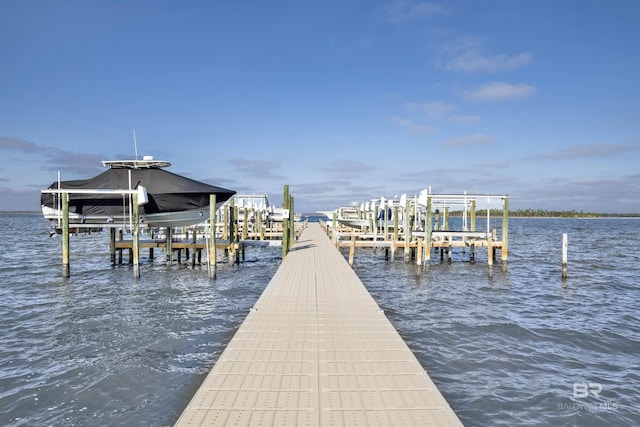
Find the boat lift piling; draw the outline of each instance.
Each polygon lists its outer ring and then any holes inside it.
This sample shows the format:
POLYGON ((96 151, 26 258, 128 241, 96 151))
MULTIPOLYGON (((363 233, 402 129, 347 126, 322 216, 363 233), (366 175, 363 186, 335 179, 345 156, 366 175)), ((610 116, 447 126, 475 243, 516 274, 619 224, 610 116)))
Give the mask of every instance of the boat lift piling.
POLYGON ((217 274, 216 258, 217 260, 216 247, 216 195, 211 193, 210 198, 210 206, 209 233, 207 242, 208 258, 208 273, 210 279, 215 279, 217 274))

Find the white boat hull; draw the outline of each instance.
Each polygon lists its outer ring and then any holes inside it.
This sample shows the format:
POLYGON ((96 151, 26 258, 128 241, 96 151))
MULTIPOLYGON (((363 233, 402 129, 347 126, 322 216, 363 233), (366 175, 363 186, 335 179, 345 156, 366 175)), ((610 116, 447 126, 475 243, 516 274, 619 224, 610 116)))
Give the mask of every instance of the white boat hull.
MULTIPOLYGON (((140 224, 152 227, 176 227, 193 225, 202 223, 208 220, 210 215, 209 209, 194 209, 189 210, 143 215, 140 218, 140 224)), ((85 224, 94 226, 99 225, 103 227, 116 226, 124 226, 129 224, 130 218, 128 215, 115 216, 108 217, 102 216, 88 216, 84 217, 75 213, 69 213, 69 223, 75 227, 82 226, 85 224)), ((62 218, 62 214, 60 210, 50 208, 43 205, 42 208, 43 216, 50 221, 57 223, 62 218)))

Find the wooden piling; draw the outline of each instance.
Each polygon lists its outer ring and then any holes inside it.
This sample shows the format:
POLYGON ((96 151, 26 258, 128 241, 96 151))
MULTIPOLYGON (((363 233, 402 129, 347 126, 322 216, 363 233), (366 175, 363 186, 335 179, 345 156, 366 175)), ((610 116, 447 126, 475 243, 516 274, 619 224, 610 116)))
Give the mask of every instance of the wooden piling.
MULTIPOLYGON (((285 258, 289 251, 289 217, 288 215, 283 218, 283 224, 282 247, 282 259, 285 258)), ((289 209, 289 186, 285 184, 283 191, 283 209, 289 209)))
MULTIPOLYGON (((123 262, 123 258, 122 249, 119 249, 118 252, 118 264, 120 264, 120 266, 123 262)), ((121 241, 123 240, 123 230, 121 227, 118 231, 118 240, 121 241)))
POLYGON ((349 266, 353 267, 355 252, 355 235, 356 234, 352 233, 351 238, 351 242, 349 252, 349 266))
POLYGON ((404 259, 405 263, 410 262, 410 232, 411 232, 410 227, 411 225, 409 221, 410 209, 411 209, 410 205, 410 201, 407 197, 406 203, 404 209, 403 221, 404 227, 404 259))
POLYGON ((398 219, 399 208, 398 206, 394 206, 393 211, 394 226, 393 239, 394 243, 398 241, 399 239, 399 217, 398 219))
POLYGON ((476 210, 477 202, 475 199, 471 201, 470 225, 470 231, 475 232, 476 230, 476 210))
POLYGON ((295 204, 294 196, 290 194, 289 197, 289 242, 288 246, 289 250, 292 248, 295 243, 296 236, 295 233, 295 207, 294 202, 295 204))
POLYGON ((112 265, 116 265, 116 244, 115 246, 116 238, 116 229, 112 227, 109 229, 110 233, 110 260, 112 265))
POLYGON ((209 236, 208 259, 208 272, 209 278, 215 279, 217 272, 216 260, 217 256, 216 251, 216 203, 217 203, 215 194, 210 194, 210 205, 209 228, 209 236))
POLYGON ((248 228, 249 210, 246 206, 243 210, 243 221, 242 236, 242 240, 246 240, 248 236, 248 228))
POLYGON ((173 229, 172 227, 168 227, 167 226, 165 236, 166 234, 166 241, 167 261, 167 265, 172 265, 173 257, 173 250, 172 246, 173 234, 173 229))
POLYGON ((133 226, 132 233, 133 243, 132 247, 133 269, 133 274, 134 278, 140 278, 139 257, 139 214, 138 195, 137 191, 132 194, 132 206, 133 226))
POLYGON ((228 215, 229 223, 229 243, 228 247, 229 257, 229 265, 233 265, 235 258, 235 251, 236 247, 235 243, 237 236, 237 229, 236 225, 237 211, 234 200, 232 197, 229 202, 229 217, 228 215))
POLYGON ((508 245, 508 222, 509 218, 508 201, 508 197, 503 198, 503 214, 502 237, 502 253, 501 255, 502 271, 505 272, 507 271, 508 245))
POLYGON ((193 230, 192 242, 193 246, 193 250, 191 256, 191 264, 192 268, 194 268, 196 264, 196 259, 198 250, 197 249, 197 233, 195 227, 193 230))
POLYGON ((564 232, 562 242, 562 279, 567 279, 568 271, 567 263, 568 241, 568 234, 564 232))
POLYGON ((443 217, 444 225, 444 230, 447 231, 449 230, 449 206, 446 206, 444 209, 444 219, 443 217))
POLYGON ((431 242, 432 234, 432 219, 431 215, 432 203, 432 197, 428 195, 427 201, 425 223, 425 241, 424 245, 425 249, 425 255, 423 261, 423 269, 428 270, 431 257, 431 248, 432 240, 431 242))
POLYGON ((67 193, 61 193, 62 205, 62 277, 66 278, 70 277, 69 249, 69 208, 68 204, 69 194, 67 193))
POLYGON ((493 240, 491 235, 487 236, 487 255, 489 268, 491 269, 493 265, 494 256, 493 245, 493 240))

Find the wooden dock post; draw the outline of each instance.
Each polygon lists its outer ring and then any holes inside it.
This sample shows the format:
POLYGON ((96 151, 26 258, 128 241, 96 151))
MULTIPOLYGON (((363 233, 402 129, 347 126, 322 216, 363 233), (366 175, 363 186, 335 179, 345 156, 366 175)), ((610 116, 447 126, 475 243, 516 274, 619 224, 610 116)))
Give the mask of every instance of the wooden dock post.
POLYGON ((503 214, 502 237, 502 249, 501 259, 502 265, 502 271, 505 272, 507 271, 508 245, 508 222, 509 218, 508 201, 508 197, 504 197, 503 202, 503 214))
POLYGON ((62 205, 62 275, 64 279, 70 277, 69 249, 69 208, 68 204, 69 194, 67 193, 61 193, 62 205))
POLYGON ((384 210, 384 235, 383 240, 385 240, 385 241, 389 239, 389 230, 388 232, 389 224, 389 211, 390 209, 386 203, 383 208, 384 210))
POLYGON ((353 232, 351 235, 351 242, 349 252, 349 266, 353 267, 355 252, 355 235, 353 232))
POLYGON ((110 260, 112 265, 116 265, 116 230, 113 226, 109 229, 110 231, 110 260))
POLYGON ((257 225, 259 229, 259 240, 263 241, 264 239, 265 241, 265 225, 263 224, 262 211, 263 210, 258 210, 257 213, 257 225))
POLYGON ((248 228, 249 210, 246 206, 243 210, 243 221, 242 236, 242 240, 246 240, 248 236, 248 228))
POLYGON ((230 240, 229 226, 230 222, 230 204, 234 202, 233 201, 232 199, 227 206, 226 203, 223 207, 223 230, 222 239, 225 240, 230 240))
MULTIPOLYGON (((123 251, 122 249, 118 249, 118 264, 122 265, 123 261, 123 251)), ((122 241, 124 239, 123 234, 123 230, 124 229, 120 228, 118 230, 118 241, 122 241)))
POLYGON ((167 265, 172 265, 173 257, 172 241, 173 239, 173 229, 172 227, 168 227, 167 226, 165 236, 166 234, 166 241, 167 261, 167 265))
POLYGON ((295 243, 296 238, 295 231, 295 209, 294 202, 295 204, 294 196, 290 194, 289 197, 289 242, 288 246, 289 250, 292 248, 295 243))
POLYGON ((398 219, 399 207, 395 206, 393 210, 394 227, 393 238, 394 243, 398 241, 399 239, 399 217, 398 219))
POLYGON ((443 219, 444 225, 444 230, 447 231, 449 230, 449 206, 445 206, 444 211, 444 215, 443 219))
POLYGON ((216 251, 216 194, 210 194, 210 205, 209 228, 209 233, 208 262, 208 272, 209 278, 215 279, 217 272, 216 260, 217 256, 216 251))
POLYGON ((229 237, 228 241, 229 243, 228 247, 229 259, 229 265, 233 265, 236 255, 236 247, 235 243, 237 239, 237 223, 236 225, 237 217, 237 210, 235 206, 234 198, 231 198, 229 202, 229 237))
POLYGON ((411 228, 410 230, 411 225, 409 219, 411 206, 411 201, 407 198, 404 209, 403 223, 404 225, 404 259, 405 263, 409 263, 411 258, 410 251, 410 238, 411 228))
POLYGON ((470 231, 475 233, 476 229, 476 207, 477 203, 475 199, 474 198, 471 202, 470 224, 470 231))
MULTIPOLYGON (((477 202, 474 198, 471 202, 470 219, 470 231, 475 233, 476 229, 476 210, 477 202)), ((475 238, 472 238, 470 242, 470 263, 475 265, 475 238)))
POLYGON ((138 195, 137 191, 132 194, 132 202, 133 220, 132 218, 133 224, 132 235, 133 241, 132 247, 133 269, 133 274, 134 278, 140 278, 139 257, 139 214, 138 195))
MULTIPOLYGON (((193 230, 192 242, 193 246, 193 250, 191 254, 191 267, 194 268, 196 264, 196 257, 198 252, 197 245, 197 232, 195 228, 195 226, 193 230)), ((188 247, 187 250, 188 252, 188 247)))
POLYGON ((431 248, 432 240, 431 242, 432 222, 431 212, 432 206, 432 197, 429 195, 427 199, 426 213, 425 222, 425 241, 424 245, 425 251, 425 255, 423 261, 423 269, 428 271, 430 262, 431 254, 431 248))
MULTIPOLYGON (((282 259, 284 259, 289 251, 289 217, 288 215, 283 218, 282 250, 282 259)), ((286 183, 284 186, 283 203, 283 209, 289 209, 289 187, 286 183)))
POLYGON ((568 235, 567 233, 563 233, 562 246, 562 278, 563 280, 567 279, 568 272, 567 263, 568 240, 568 235))
POLYGON ((490 275, 492 275, 493 262, 494 258, 493 241, 492 235, 488 235, 487 238, 487 254, 489 270, 490 275))

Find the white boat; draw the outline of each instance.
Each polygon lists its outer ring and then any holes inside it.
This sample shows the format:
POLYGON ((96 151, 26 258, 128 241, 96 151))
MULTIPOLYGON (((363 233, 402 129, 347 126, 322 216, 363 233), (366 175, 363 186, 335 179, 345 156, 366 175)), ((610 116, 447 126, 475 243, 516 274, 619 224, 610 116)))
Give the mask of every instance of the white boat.
POLYGON ((69 192, 69 225, 96 224, 103 226, 127 225, 131 220, 131 199, 127 193, 117 193, 117 191, 138 190, 140 223, 152 227, 172 227, 193 225, 205 222, 209 217, 210 212, 209 205, 211 193, 216 195, 216 208, 225 203, 236 192, 193 180, 164 170, 171 163, 156 160, 151 156, 146 156, 141 160, 128 160, 102 161, 103 165, 108 168, 105 172, 87 180, 55 181, 41 197, 41 206, 44 217, 53 222, 58 222, 61 217, 61 207, 59 194, 54 191, 60 189, 69 192))

